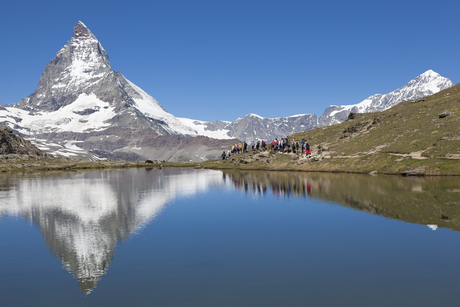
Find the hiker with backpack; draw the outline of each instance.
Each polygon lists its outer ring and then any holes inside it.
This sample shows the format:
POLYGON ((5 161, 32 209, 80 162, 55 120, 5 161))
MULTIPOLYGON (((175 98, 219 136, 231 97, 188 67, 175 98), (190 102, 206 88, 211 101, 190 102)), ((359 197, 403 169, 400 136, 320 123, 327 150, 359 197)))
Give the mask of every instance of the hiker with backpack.
POLYGON ((310 158, 311 154, 311 152, 310 145, 307 143, 306 142, 305 149, 305 153, 308 158, 310 158))

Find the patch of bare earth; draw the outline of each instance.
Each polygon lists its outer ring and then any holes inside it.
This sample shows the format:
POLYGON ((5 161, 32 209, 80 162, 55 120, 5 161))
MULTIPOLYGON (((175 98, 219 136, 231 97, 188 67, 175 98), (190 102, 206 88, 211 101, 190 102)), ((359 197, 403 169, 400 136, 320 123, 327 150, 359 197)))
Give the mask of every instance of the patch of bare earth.
POLYGON ((445 158, 450 159, 460 159, 460 154, 446 154, 445 158))
POLYGON ((369 151, 368 152, 358 153, 357 153, 353 155, 345 155, 335 156, 335 158, 358 158, 366 156, 366 155, 375 154, 379 152, 384 148, 390 145, 388 144, 384 144, 375 147, 369 151))
POLYGON ((402 157, 399 159, 395 161, 401 161, 404 159, 409 158, 422 160, 427 159, 429 158, 427 157, 422 156, 422 153, 425 151, 423 150, 421 151, 413 152, 406 154, 389 153, 392 155, 402 157))

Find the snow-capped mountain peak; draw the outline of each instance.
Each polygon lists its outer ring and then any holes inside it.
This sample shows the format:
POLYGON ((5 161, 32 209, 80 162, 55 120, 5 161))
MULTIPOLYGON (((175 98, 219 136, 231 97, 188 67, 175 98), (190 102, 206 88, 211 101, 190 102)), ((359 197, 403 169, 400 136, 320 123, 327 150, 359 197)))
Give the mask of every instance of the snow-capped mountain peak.
POLYGON ((353 111, 358 113, 377 112, 388 109, 400 102, 427 96, 438 92, 454 85, 452 81, 447 78, 441 76, 432 70, 428 70, 410 81, 400 88, 390 93, 382 95, 378 94, 369 97, 358 104, 350 105, 331 106, 327 108, 323 114, 319 119, 319 126, 325 126, 339 123, 347 119, 349 113, 353 111))

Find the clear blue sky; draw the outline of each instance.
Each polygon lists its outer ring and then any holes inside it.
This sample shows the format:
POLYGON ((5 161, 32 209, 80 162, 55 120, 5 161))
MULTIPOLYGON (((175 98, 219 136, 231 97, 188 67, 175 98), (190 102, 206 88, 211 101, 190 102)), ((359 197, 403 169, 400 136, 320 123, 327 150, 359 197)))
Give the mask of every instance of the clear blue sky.
POLYGON ((5 104, 19 101, 33 92, 46 65, 72 36, 73 27, 80 20, 85 23, 107 51, 113 69, 120 72, 127 78, 150 94, 175 116, 204 120, 232 120, 252 112, 265 117, 277 117, 308 113, 320 115, 331 104, 340 105, 357 103, 374 94, 391 92, 430 68, 456 83, 460 82, 460 1, 296 1, 290 0, 266 1, 236 0, 100 1, 94 0, 60 1, 3 1, 0 5, 1 46, 0 69, 0 103, 5 104))

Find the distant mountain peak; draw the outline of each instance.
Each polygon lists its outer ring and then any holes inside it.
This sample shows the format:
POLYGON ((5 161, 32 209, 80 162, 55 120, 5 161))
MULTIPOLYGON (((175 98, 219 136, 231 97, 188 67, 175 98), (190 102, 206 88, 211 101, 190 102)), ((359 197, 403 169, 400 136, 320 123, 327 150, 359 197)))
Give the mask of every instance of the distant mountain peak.
POLYGON ((347 119, 348 115, 351 111, 358 113, 379 112, 390 108, 400 102, 427 96, 434 94, 440 91, 453 86, 455 84, 449 79, 441 76, 441 75, 430 69, 406 83, 404 86, 384 95, 378 94, 369 97, 358 104, 350 105, 331 106, 327 108, 319 120, 320 127, 339 123, 347 119))

